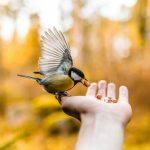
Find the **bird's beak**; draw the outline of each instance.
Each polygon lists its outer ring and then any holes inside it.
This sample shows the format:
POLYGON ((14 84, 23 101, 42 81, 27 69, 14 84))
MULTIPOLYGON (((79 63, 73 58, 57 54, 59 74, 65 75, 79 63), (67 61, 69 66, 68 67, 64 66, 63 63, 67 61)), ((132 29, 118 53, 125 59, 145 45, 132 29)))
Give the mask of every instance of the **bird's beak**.
POLYGON ((86 79, 83 78, 81 81, 81 82, 84 86, 89 87, 90 86, 90 82, 86 79))

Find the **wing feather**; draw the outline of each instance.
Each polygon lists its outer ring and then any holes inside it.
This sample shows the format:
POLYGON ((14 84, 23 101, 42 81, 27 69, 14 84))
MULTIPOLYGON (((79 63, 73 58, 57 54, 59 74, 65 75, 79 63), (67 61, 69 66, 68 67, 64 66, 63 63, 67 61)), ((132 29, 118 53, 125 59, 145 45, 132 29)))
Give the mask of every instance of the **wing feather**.
POLYGON ((51 30, 49 28, 49 34, 51 38, 51 39, 55 44, 59 45, 61 49, 59 49, 63 52, 65 50, 61 44, 59 40, 51 30))
POLYGON ((61 37, 61 38, 64 43, 66 47, 66 49, 70 50, 68 45, 62 32, 60 30, 59 33, 61 37))
POLYGON ((64 51, 66 49, 62 46, 65 45, 61 43, 61 40, 57 34, 56 30, 55 32, 56 29, 54 27, 54 34, 49 28, 48 32, 49 30, 49 33, 53 40, 56 40, 57 42, 64 51))
POLYGON ((45 38, 43 36, 43 40, 42 43, 43 41, 43 46, 48 46, 48 48, 52 49, 53 51, 56 50, 58 50, 54 53, 62 53, 62 51, 59 46, 60 45, 56 45, 57 43, 49 41, 45 38))
POLYGON ((49 29, 48 30, 43 36, 41 36, 42 47, 42 51, 41 55, 42 55, 39 59, 38 65, 39 63, 40 72, 45 75, 50 74, 53 72, 57 71, 57 69, 68 70, 73 65, 72 58, 71 56, 69 47, 66 41, 64 36, 61 31, 58 31, 54 26, 53 31, 49 29))
POLYGON ((55 36, 56 34, 58 38, 57 38, 59 41, 61 45, 64 50, 67 49, 66 44, 63 40, 63 39, 59 33, 54 26, 54 30, 55 36), (63 42, 64 42, 64 43, 63 44, 63 42))

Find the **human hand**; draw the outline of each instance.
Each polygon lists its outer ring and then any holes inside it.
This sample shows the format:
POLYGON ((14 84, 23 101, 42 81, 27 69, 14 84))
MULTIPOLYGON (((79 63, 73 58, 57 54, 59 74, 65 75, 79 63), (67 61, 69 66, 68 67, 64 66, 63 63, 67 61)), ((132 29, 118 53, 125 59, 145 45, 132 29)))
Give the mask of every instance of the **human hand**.
POLYGON ((111 98, 115 100, 116 98, 115 89, 115 85, 114 83, 110 83, 107 85, 106 81, 102 80, 97 83, 99 84, 93 83, 91 84, 87 91, 86 96, 81 96, 63 97, 61 101, 61 102, 64 112, 80 120, 87 120, 87 118, 92 117, 98 117, 101 122, 108 122, 112 121, 113 122, 118 122, 122 124, 122 125, 126 125, 127 123, 130 119, 132 114, 132 110, 130 105, 128 101, 128 91, 127 87, 123 86, 122 85, 119 89, 119 95, 118 100, 114 102, 116 103, 109 102, 110 97, 111 98), (97 95, 100 95, 97 97, 103 97, 100 99, 96 99, 97 95))
POLYGON ((105 150, 120 150, 122 149, 124 133, 124 128, 130 119, 132 114, 132 110, 130 105, 128 101, 128 91, 127 87, 123 86, 122 85, 119 89, 119 95, 118 100, 114 100, 116 99, 115 89, 115 85, 114 83, 110 83, 107 85, 106 81, 102 80, 98 84, 94 83, 91 84, 87 91, 86 96, 63 97, 61 101, 62 107, 64 111, 65 112, 70 115, 80 120, 81 122, 81 126, 79 134, 79 137, 76 146, 75 150, 100 150, 98 149, 105 150))

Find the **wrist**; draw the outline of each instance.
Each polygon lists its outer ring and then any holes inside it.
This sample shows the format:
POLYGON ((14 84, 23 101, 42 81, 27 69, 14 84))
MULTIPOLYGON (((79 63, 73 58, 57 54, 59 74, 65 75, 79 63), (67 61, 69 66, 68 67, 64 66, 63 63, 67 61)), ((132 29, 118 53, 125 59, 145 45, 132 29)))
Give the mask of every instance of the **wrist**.
POLYGON ((101 149, 102 150, 121 150, 122 148, 123 139, 124 135, 124 127, 121 123, 109 118, 110 117, 109 116, 104 116, 101 114, 102 115, 83 114, 81 117, 81 122, 80 135, 79 135, 80 137, 85 136, 90 138, 86 141, 92 143, 91 145, 99 145, 95 148, 91 147, 85 147, 85 149, 90 150, 90 149, 97 150, 101 149))

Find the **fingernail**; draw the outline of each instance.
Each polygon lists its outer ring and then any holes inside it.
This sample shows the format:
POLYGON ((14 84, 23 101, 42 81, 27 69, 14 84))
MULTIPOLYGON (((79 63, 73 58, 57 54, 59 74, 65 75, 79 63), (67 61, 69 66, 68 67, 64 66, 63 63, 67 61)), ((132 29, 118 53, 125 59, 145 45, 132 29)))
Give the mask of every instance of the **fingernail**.
POLYGON ((94 88, 98 85, 95 83, 91 83, 90 86, 90 88, 94 88))
POLYGON ((107 82, 105 80, 101 80, 100 82, 99 80, 99 89, 104 89, 106 86, 107 82))
POLYGON ((126 95, 128 92, 128 90, 126 86, 120 86, 120 90, 122 95, 125 96, 126 96, 126 95))
POLYGON ((108 86, 111 90, 112 89, 115 87, 115 84, 113 83, 109 83, 108 86))

